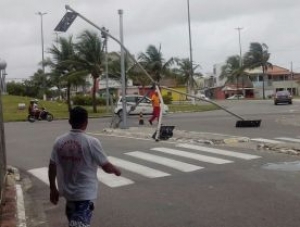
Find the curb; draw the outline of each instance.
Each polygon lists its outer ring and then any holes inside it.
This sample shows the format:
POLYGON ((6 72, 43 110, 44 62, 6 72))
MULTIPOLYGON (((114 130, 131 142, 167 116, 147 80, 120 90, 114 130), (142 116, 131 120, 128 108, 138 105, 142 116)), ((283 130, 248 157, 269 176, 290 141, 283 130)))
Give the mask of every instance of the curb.
MULTIPOLYGON (((246 137, 240 137, 222 134, 212 133, 207 133, 190 131, 180 130, 175 129, 171 138, 166 141, 171 142, 184 142, 199 143, 203 143, 212 145, 217 144, 232 144, 250 142, 250 138, 246 137)), ((128 138, 143 139, 147 139, 152 140, 152 136, 156 129, 157 128, 139 127, 131 127, 127 129, 120 129, 106 128, 101 131, 97 132, 89 132, 89 134, 100 135, 112 136, 128 138)), ((165 141, 164 139, 160 141, 165 141)))
POLYGON ((20 181, 20 175, 18 169, 15 168, 11 166, 7 166, 7 170, 6 183, 4 191, 4 194, 3 203, 1 207, 1 227, 26 227, 26 220, 24 200, 22 186, 16 181, 20 181))

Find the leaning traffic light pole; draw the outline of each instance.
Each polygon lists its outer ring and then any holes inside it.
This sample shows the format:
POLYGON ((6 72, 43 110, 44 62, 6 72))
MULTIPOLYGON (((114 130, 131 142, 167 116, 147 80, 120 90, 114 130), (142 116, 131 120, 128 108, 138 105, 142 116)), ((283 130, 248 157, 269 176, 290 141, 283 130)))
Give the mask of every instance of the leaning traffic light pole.
MULTIPOLYGON (((145 73, 147 76, 155 86, 155 89, 158 93, 162 108, 163 108, 163 101, 162 96, 160 90, 158 86, 152 78, 142 66, 136 60, 130 53, 128 49, 124 46, 122 42, 117 39, 110 34, 109 34, 108 30, 105 29, 98 26, 79 13, 77 12, 68 5, 64 6, 68 11, 61 20, 54 30, 57 31, 62 32, 66 32, 71 25, 75 20, 77 16, 81 18, 88 23, 96 28, 101 31, 102 34, 104 34, 109 37, 113 40, 115 41, 121 46, 122 50, 126 51, 129 57, 130 58, 139 66, 143 73, 145 73)), ((157 132, 160 132, 161 125, 162 119, 162 113, 163 109, 161 109, 161 111, 157 127, 157 132)), ((159 134, 160 133, 156 133, 156 138, 155 138, 158 142, 159 134)), ((126 114, 123 118, 123 122, 125 120, 127 111, 122 111, 126 114)), ((126 84, 122 84, 123 87, 126 84)), ((123 60, 125 59, 121 59, 121 61, 123 60)), ((126 110, 126 108, 123 109, 126 110)), ((124 96, 125 98, 125 93, 124 96)))
MULTIPOLYGON (((59 23, 55 29, 55 31, 66 32, 71 25, 73 23, 77 16, 79 17, 100 31, 105 34, 120 45, 122 49, 127 52, 127 56, 134 62, 150 80, 158 93, 161 104, 161 110, 158 122, 156 134, 155 139, 157 142, 159 139, 162 119, 163 105, 163 101, 159 85, 158 85, 148 73, 136 59, 130 53, 128 49, 119 40, 114 37, 106 30, 98 26, 79 13, 77 12, 68 5, 64 6, 68 12, 64 16, 59 23)), ((239 115, 232 112, 223 107, 212 100, 208 100, 189 94, 166 87, 163 87, 164 89, 186 95, 186 96, 210 103, 216 106, 239 119, 236 123, 236 127, 259 127, 261 123, 261 120, 248 120, 239 115)), ((126 86, 123 83, 122 86, 126 86)), ((123 111, 126 112, 128 111, 123 111)))

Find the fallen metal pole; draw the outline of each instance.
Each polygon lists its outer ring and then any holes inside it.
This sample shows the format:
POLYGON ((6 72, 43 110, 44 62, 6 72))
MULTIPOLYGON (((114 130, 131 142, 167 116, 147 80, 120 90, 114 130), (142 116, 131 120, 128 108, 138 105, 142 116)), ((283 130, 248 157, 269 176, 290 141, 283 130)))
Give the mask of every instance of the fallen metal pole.
POLYGON ((211 100, 204 99, 193 95, 188 94, 184 92, 183 92, 173 89, 163 86, 160 87, 170 91, 176 92, 180 94, 186 95, 190 97, 204 101, 212 104, 218 107, 232 115, 240 119, 241 120, 245 120, 244 118, 239 115, 232 112, 223 107, 217 103, 211 100))
MULTIPOLYGON (((122 48, 124 50, 127 52, 129 58, 139 66, 139 67, 151 81, 151 82, 157 86, 155 81, 153 79, 148 73, 136 59, 131 55, 129 51, 123 44, 123 43, 116 38, 111 35, 107 30, 100 27, 95 24, 79 13, 73 9, 68 5, 65 6, 66 10, 67 10, 71 11, 77 14, 77 16, 78 16, 88 23, 96 28, 118 43, 122 48)), ((163 106, 163 101, 162 96, 159 89, 158 90, 161 106, 163 106)), ((161 124, 158 124, 157 130, 160 131, 160 128, 161 124)), ((159 120, 160 123, 162 120, 162 115, 161 113, 159 120)))
MULTIPOLYGON (((157 134, 159 134, 162 120, 162 109, 164 104, 160 90, 157 84, 153 79, 137 60, 131 55, 129 51, 119 40, 114 37, 106 30, 102 28, 101 28, 73 9, 68 5, 65 6, 66 9, 75 13, 81 18, 108 36, 115 41, 127 52, 128 56, 132 61, 136 63, 145 75, 150 79, 153 84, 155 84, 156 91, 158 92, 161 105, 161 112, 159 118, 159 122, 157 128, 157 134)), ((211 100, 202 99, 202 98, 173 89, 164 86, 160 86, 160 87, 170 91, 176 92, 180 94, 186 95, 186 96, 201 100, 212 104, 220 108, 226 112, 234 116, 243 121, 246 121, 246 119, 237 114, 234 113, 228 110, 215 102, 211 100)), ((156 138, 157 140, 157 135, 156 138)))

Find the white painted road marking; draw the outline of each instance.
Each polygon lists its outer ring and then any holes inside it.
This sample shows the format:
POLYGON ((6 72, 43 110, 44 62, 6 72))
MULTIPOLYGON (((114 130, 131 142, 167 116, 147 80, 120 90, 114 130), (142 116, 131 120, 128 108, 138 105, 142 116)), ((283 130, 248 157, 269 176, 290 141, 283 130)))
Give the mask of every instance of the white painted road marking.
POLYGON ((286 141, 295 142, 300 142, 300 139, 291 138, 285 137, 277 137, 279 138, 274 138, 277 139, 286 141))
POLYGON ((178 147, 185 148, 210 153, 224 155, 229 156, 246 160, 256 159, 262 157, 259 156, 248 154, 237 152, 230 151, 226 150, 207 147, 197 145, 187 144, 179 144, 175 146, 178 147))
POLYGON ((182 157, 196 160, 204 162, 216 164, 220 164, 233 163, 233 161, 217 158, 212 157, 198 154, 193 153, 179 150, 167 148, 159 147, 157 148, 152 148, 151 150, 159 151, 165 153, 182 157))
MULTIPOLYGON (((100 182, 110 187, 118 187, 127 185, 135 183, 131 180, 120 176, 119 177, 112 174, 109 174, 105 173, 100 169, 98 169, 97 175, 100 182)), ((48 174, 48 168, 46 167, 41 167, 43 168, 38 168, 27 171, 43 182, 48 185, 49 185, 48 174)))
POLYGON ((127 161, 114 157, 111 156, 107 158, 115 165, 126 170, 136 173, 143 176, 151 178, 155 178, 169 176, 170 174, 157 170, 141 165, 131 162, 127 161))
MULTIPOLYGON (((198 151, 200 151, 215 154, 224 155, 249 160, 262 157, 254 155, 207 147, 184 143, 175 146, 195 150, 197 151, 191 152, 163 147, 152 148, 151 150, 161 152, 167 154, 189 159, 197 160, 197 161, 215 164, 220 164, 233 163, 234 161, 204 155, 195 152, 198 151)), ((135 158, 162 165, 184 172, 191 172, 205 168, 204 167, 187 163, 185 162, 175 160, 171 158, 161 156, 140 151, 126 152, 125 154, 135 158)), ((111 156, 107 158, 118 167, 149 178, 154 178, 170 176, 171 174, 122 159, 111 156)), ((108 174, 99 168, 97 172, 98 180, 109 187, 114 188, 133 184, 136 183, 132 180, 122 176, 116 176, 112 174, 108 174)), ((42 167, 28 170, 28 172, 49 186, 48 173, 48 167, 42 167)), ((277 139, 283 139, 293 141, 299 141, 296 139, 282 137, 277 139)))
POLYGON ((135 182, 127 178, 121 176, 117 176, 113 174, 109 174, 105 173, 102 169, 98 169, 97 174, 98 180, 104 184, 112 188, 124 186, 132 184, 135 182))
POLYGON ((49 185, 48 172, 48 167, 41 167, 43 168, 38 168, 29 170, 28 172, 30 173, 36 177, 40 180, 47 184, 48 185, 49 185))
POLYGON ((278 144, 283 142, 281 141, 273 140, 269 139, 259 138, 255 138, 251 139, 251 141, 264 142, 278 144))
POLYGON ((25 210, 24 197, 22 188, 20 184, 16 184, 16 189, 17 205, 17 211, 18 227, 26 227, 26 217, 25 210))
POLYGON ((202 167, 186 163, 182 162, 176 160, 163 157, 155 155, 142 152, 138 151, 133 151, 135 152, 129 152, 125 154, 133 157, 148 161, 156 163, 170 167, 178 170, 184 172, 191 172, 197 170, 205 168, 203 167, 202 167))

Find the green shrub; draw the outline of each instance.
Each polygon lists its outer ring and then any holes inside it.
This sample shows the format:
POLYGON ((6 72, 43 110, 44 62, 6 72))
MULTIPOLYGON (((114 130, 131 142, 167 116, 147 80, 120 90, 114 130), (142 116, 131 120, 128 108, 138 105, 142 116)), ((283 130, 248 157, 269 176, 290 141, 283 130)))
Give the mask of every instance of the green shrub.
POLYGON ((171 104, 173 100, 172 98, 173 97, 169 95, 165 95, 162 97, 165 104, 171 104))
MULTIPOLYGON (((77 95, 72 98, 72 100, 74 105, 89 106, 93 105, 92 104, 92 97, 90 96, 77 95)), ((96 98, 96 104, 102 106, 106 105, 106 100, 103 98, 96 98)))

